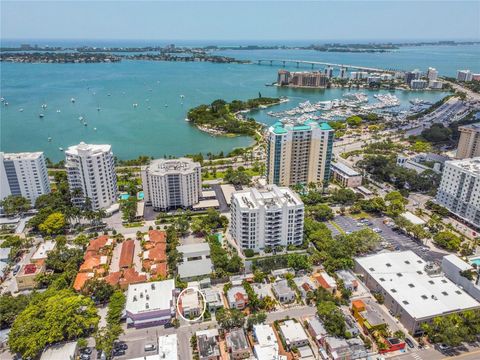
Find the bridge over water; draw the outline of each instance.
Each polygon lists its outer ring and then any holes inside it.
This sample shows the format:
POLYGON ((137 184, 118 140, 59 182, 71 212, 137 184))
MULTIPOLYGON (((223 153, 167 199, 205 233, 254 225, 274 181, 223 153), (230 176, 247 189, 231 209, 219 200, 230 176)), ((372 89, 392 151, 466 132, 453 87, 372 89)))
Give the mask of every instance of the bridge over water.
POLYGON ((397 71, 402 71, 404 70, 392 69, 384 69, 353 65, 345 64, 340 64, 314 61, 283 59, 261 59, 257 60, 258 65, 266 64, 273 65, 278 63, 284 66, 288 63, 293 63, 298 67, 302 64, 311 65, 312 70, 315 65, 324 66, 335 68, 354 69, 369 72, 394 73, 397 71))

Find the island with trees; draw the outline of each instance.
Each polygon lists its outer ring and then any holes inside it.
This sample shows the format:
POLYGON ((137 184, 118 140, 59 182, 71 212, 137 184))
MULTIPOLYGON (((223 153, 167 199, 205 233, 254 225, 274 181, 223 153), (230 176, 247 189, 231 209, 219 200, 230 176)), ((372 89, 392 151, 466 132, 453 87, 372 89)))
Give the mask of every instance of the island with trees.
POLYGON ((277 104, 283 101, 279 98, 275 98, 259 97, 254 99, 250 99, 246 101, 234 100, 229 103, 219 98, 208 105, 203 104, 192 109, 188 112, 187 119, 192 124, 201 130, 209 133, 213 135, 245 135, 253 137, 262 129, 262 125, 258 123, 252 118, 248 118, 242 115, 252 109, 261 108, 277 104))

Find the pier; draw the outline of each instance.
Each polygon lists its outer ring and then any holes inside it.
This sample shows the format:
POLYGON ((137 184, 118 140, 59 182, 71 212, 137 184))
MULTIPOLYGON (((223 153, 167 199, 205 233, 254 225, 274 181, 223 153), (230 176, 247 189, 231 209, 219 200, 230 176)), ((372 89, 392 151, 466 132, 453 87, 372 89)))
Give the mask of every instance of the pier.
POLYGON ((297 60, 270 59, 260 59, 256 61, 258 65, 266 64, 273 65, 278 63, 284 66, 288 63, 293 63, 299 68, 300 64, 305 65, 310 65, 313 70, 315 65, 323 66, 327 66, 333 68, 337 68, 344 69, 348 71, 348 69, 352 69, 370 72, 390 73, 392 74, 398 71, 402 71, 404 70, 392 69, 384 69, 353 65, 343 64, 339 64, 315 61, 297 60))

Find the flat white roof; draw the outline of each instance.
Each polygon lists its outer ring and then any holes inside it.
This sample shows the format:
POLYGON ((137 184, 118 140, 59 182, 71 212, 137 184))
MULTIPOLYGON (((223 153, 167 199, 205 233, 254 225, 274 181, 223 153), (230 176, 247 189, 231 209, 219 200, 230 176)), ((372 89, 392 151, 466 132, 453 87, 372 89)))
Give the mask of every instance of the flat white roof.
POLYGON ((231 200, 232 194, 236 191, 234 186, 232 185, 225 184, 220 186, 226 201, 229 206, 231 204, 231 200))
POLYGON ((84 152, 93 154, 98 153, 110 152, 111 150, 111 145, 105 144, 87 144, 83 142, 80 142, 80 144, 72 146, 69 147, 65 152, 66 154, 73 155, 79 155, 79 153, 83 153, 84 152))
POLYGON ((202 243, 189 244, 185 245, 177 246, 177 251, 182 254, 184 258, 193 256, 206 255, 210 254, 210 247, 208 243, 204 242, 202 243))
POLYGON ((35 160, 43 156, 43 152, 22 152, 20 153, 4 153, 3 156, 5 160, 35 160))
POLYGON ((401 252, 388 252, 354 259, 382 287, 397 303, 415 319, 429 318, 447 313, 480 307, 479 303, 460 288, 444 276, 429 276, 425 271, 426 262, 410 250, 401 252))
POLYGON ((210 274, 213 270, 213 265, 211 259, 204 259, 200 260, 187 261, 177 266, 179 276, 183 279, 186 278, 190 278, 198 276, 202 276, 210 274))
POLYGON ((293 320, 287 320, 289 321, 285 321, 281 326, 280 324, 280 329, 286 341, 292 343, 292 342, 301 341, 308 339, 304 329, 303 328, 301 324, 293 320))
POLYGON ((200 163, 196 162, 189 158, 182 158, 175 159, 158 159, 152 160, 149 165, 142 168, 150 174, 155 175, 181 174, 186 174, 193 173, 196 169, 200 168, 200 163))
POLYGON ((51 346, 44 350, 40 359, 43 360, 74 360, 75 358, 77 347, 77 342, 67 342, 69 343, 56 344, 51 346))
POLYGON ((193 205, 193 209, 197 209, 212 208, 219 207, 219 201, 216 199, 209 199, 205 200, 201 200, 196 204, 193 205))
POLYGON ((127 293, 126 306, 126 310, 131 313, 134 314, 159 310, 166 310, 171 308, 173 297, 173 291, 175 288, 175 284, 173 279, 168 279, 168 280, 144 283, 134 284, 129 285, 127 293))
POLYGON ((177 338, 177 334, 171 334, 167 335, 158 337, 158 352, 160 353, 154 355, 144 356, 136 358, 129 360, 178 360, 177 349, 178 345, 177 338))
POLYGON ((203 190, 202 193, 202 197, 215 197, 216 195, 215 191, 213 190, 203 190))
POLYGON ((332 170, 341 172, 342 173, 347 176, 360 176, 360 173, 359 173, 353 169, 344 164, 340 162, 331 162, 332 170))
POLYGON ((405 212, 400 215, 415 225, 423 225, 427 223, 422 219, 412 213, 408 211, 405 212))
POLYGON ((236 200, 240 208, 249 209, 257 209, 263 206, 267 208, 281 208, 284 206, 303 206, 303 203, 296 193, 294 193, 289 187, 279 187, 275 185, 271 185, 265 190, 260 190, 255 188, 251 188, 237 192, 232 195, 236 200))
POLYGON ((41 243, 31 258, 32 261, 39 260, 47 258, 47 254, 55 248, 56 244, 56 242, 51 240, 48 240, 43 243, 41 243))
POLYGON ((474 268, 468 263, 464 261, 460 258, 453 254, 451 254, 443 257, 443 261, 447 261, 454 265, 455 266, 461 271, 470 270, 474 268))

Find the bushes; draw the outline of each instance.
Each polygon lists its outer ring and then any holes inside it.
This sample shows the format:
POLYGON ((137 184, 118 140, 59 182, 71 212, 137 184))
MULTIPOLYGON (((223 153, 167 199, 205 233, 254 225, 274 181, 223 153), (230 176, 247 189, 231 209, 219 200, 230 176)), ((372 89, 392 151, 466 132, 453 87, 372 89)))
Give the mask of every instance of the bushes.
POLYGON ((433 239, 436 245, 449 251, 458 251, 462 242, 462 240, 460 237, 449 231, 441 231, 434 236, 433 239))

